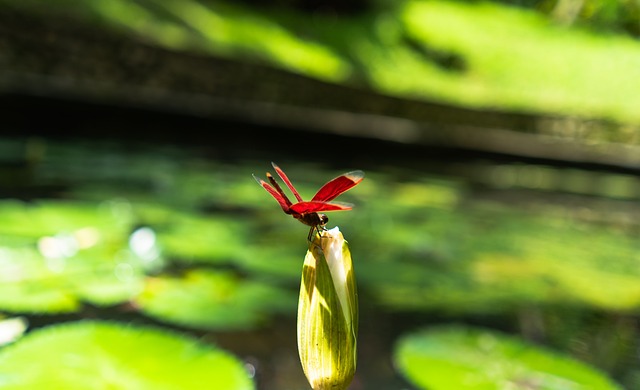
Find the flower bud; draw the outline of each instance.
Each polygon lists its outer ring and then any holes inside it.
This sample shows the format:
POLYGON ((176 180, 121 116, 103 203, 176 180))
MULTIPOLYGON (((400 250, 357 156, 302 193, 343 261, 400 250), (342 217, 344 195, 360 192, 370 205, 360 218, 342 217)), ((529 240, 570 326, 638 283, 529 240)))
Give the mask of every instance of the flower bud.
POLYGON ((321 236, 317 233, 310 245, 304 261, 298 308, 297 334, 299 355, 305 375, 314 390, 345 390, 355 374, 356 366, 356 351, 358 320, 358 307, 356 286, 349 247, 338 227, 323 232, 321 236))

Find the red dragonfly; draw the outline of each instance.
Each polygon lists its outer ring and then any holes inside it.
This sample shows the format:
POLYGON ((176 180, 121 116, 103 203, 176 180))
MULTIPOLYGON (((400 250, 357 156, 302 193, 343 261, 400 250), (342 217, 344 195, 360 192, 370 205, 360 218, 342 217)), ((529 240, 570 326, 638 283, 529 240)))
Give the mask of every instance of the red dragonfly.
POLYGON ((330 202, 341 194, 345 192, 361 182, 364 177, 364 171, 358 170, 349 172, 335 178, 323 185, 313 197, 310 201, 304 201, 282 169, 278 167, 274 162, 272 165, 278 175, 295 196, 297 203, 292 203, 270 173, 267 171, 266 175, 271 185, 260 179, 254 175, 255 180, 270 194, 274 197, 281 207, 284 212, 291 215, 302 223, 311 227, 308 237, 310 241, 314 230, 324 229, 328 221, 328 216, 319 212, 347 210, 352 209, 352 205, 347 203, 337 202, 330 202))

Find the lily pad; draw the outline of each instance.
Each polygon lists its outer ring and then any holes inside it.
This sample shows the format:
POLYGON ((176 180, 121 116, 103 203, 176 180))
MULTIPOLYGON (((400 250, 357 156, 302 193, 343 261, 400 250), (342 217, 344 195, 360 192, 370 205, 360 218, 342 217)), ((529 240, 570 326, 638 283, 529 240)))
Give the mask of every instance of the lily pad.
POLYGON ((84 321, 47 327, 33 332, 0 352, 0 390, 25 389, 131 389, 144 390, 201 389, 206 388, 236 390, 253 389, 254 385, 239 360, 227 352, 175 333, 153 328, 122 325, 118 323, 84 321))
POLYGON ((123 213, 118 213, 115 206, 107 202, 55 201, 43 201, 28 203, 4 199, 0 204, 0 310, 27 313, 49 313, 70 312, 78 309, 84 300, 97 305, 110 305, 126 301, 140 290, 143 271, 140 262, 124 249, 130 228, 130 218, 123 218, 123 213))
POLYGON ((168 256, 188 262, 202 262, 209 263, 232 262, 237 260, 238 255, 246 245, 243 241, 246 224, 229 218, 219 217, 200 217, 192 214, 175 212, 171 214, 170 226, 165 229, 160 229, 158 238, 162 243, 163 249, 168 256))
MULTIPOLYGON (((509 313, 525 305, 567 305, 613 311, 630 312, 640 307, 640 271, 637 266, 638 240, 630 233, 604 226, 580 222, 550 209, 539 215, 500 204, 478 202, 450 211, 428 208, 411 210, 413 215, 400 223, 376 223, 375 237, 382 237, 371 244, 370 254, 360 257, 369 263, 359 275, 361 288, 371 288, 377 301, 393 309, 426 310, 439 310, 455 313, 509 313), (603 290, 602 285, 611 286, 603 290)), ((384 214, 395 215, 395 211, 386 211, 383 204, 376 204, 373 208, 384 214)), ((365 241, 374 234, 365 231, 365 236, 352 238, 353 242, 365 241)), ((361 225, 366 225, 364 218, 361 225)))
POLYGON ((404 336, 397 344, 395 350, 395 363, 402 374, 409 380, 421 389, 437 390, 442 389, 489 389, 529 388, 555 390, 566 389, 604 390, 621 389, 618 385, 592 367, 563 355, 527 343, 519 339, 492 331, 463 327, 435 327, 404 336))
POLYGON ((198 329, 245 329, 253 327, 267 319, 268 315, 274 312, 285 312, 294 313, 297 301, 294 293, 266 283, 253 280, 244 280, 230 272, 195 269, 188 272, 182 276, 167 276, 148 278, 145 289, 135 300, 142 312, 152 317, 171 323, 198 329))
POLYGON ((0 234, 4 237, 18 237, 34 239, 38 239, 44 236, 55 235, 63 233, 72 234, 81 229, 94 229, 100 232, 102 237, 111 239, 126 234, 129 227, 127 223, 123 223, 121 215, 116 215, 109 204, 75 201, 40 201, 36 203, 28 203, 11 200, 3 200, 0 204, 0 234))
POLYGON ((142 286, 142 270, 133 258, 116 257, 112 249, 105 245, 87 249, 69 257, 47 257, 32 247, 0 248, 0 310, 28 313, 50 313, 71 312, 77 310, 85 300, 99 306, 112 305, 126 301, 139 292, 142 286))

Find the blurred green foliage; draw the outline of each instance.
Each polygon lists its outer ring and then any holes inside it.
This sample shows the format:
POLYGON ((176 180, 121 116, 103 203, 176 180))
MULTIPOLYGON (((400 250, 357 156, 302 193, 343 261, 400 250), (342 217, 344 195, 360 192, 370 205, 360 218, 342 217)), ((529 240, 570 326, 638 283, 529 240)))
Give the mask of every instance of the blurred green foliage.
MULTIPOLYGON (((515 3, 528 3, 527 6, 532 6, 548 15, 558 22, 565 25, 580 25, 591 29, 609 32, 623 32, 636 37, 640 36, 640 3, 634 0, 530 0, 520 1, 516 0, 515 3)), ((515 1, 507 0, 506 3, 511 3, 515 1)))
MULTIPOLYGON (((204 158, 196 149, 139 147, 134 154, 104 142, 85 149, 81 144, 27 140, 2 143, 0 149, 14 148, 1 159, 24 171, 17 182, 11 178, 15 196, 37 185, 57 192, 20 201, 8 197, 0 201, 0 312, 44 314, 67 312, 82 317, 88 308, 107 317, 121 312, 196 331, 225 331, 258 329, 278 319, 294 317, 296 298, 308 229, 280 211, 279 205, 250 177, 270 168, 265 161, 246 161, 230 164, 204 158), (40 154, 32 162, 27 152, 32 142, 39 142, 40 154)), ((491 318, 527 337, 541 334, 551 346, 606 370, 626 384, 636 383, 638 358, 629 351, 639 346, 640 335, 633 322, 640 304, 640 280, 637 205, 640 187, 625 175, 519 164, 483 164, 473 166, 466 175, 434 175, 427 172, 368 169, 365 181, 339 199, 356 204, 354 211, 330 214, 330 226, 339 225, 351 245, 361 298, 366 297, 366 308, 383 313, 429 313, 452 319, 491 318), (604 183, 622 183, 610 191, 589 183, 595 178, 604 183)), ((281 161, 282 165, 305 199, 338 172, 303 162, 281 161)))
MULTIPOLYGON (((463 328, 442 328, 402 338, 396 357, 404 374, 418 384, 450 387, 452 378, 472 378, 485 382, 557 387, 565 381, 600 383, 602 388, 616 388, 605 377, 570 358, 598 367, 629 388, 640 387, 638 311, 640 304, 640 245, 637 241, 640 189, 636 176, 526 164, 484 164, 463 168, 463 176, 391 171, 382 166, 368 170, 365 182, 340 198, 358 205, 354 212, 330 214, 330 225, 339 225, 350 243, 365 309, 380 313, 411 313, 449 320, 493 321, 525 338, 542 340, 564 357, 497 334, 463 328), (425 370, 438 364, 448 377, 425 370)), ((220 162, 192 150, 154 146, 126 153, 113 143, 56 143, 37 139, 0 140, 0 291, 0 312, 56 320, 51 314, 104 316, 123 315, 200 332, 248 331, 294 315, 307 229, 282 212, 250 176, 269 167, 266 161, 220 162)), ((640 44, 624 35, 604 35, 567 25, 591 21, 605 29, 636 31, 637 4, 630 1, 506 1, 549 13, 547 19, 538 12, 484 2, 384 1, 358 14, 307 13, 289 9, 257 8, 223 2, 102 0, 89 2, 59 0, 47 5, 177 50, 191 50, 266 63, 332 82, 366 85, 390 95, 434 99, 462 105, 578 115, 638 123, 640 44)), ((95 381, 125 387, 160 388, 155 379, 178 385, 217 380, 218 350, 166 333, 111 324, 85 323, 49 327, 0 350, 0 389, 36 387, 53 377, 67 388, 90 388, 95 381), (71 346, 71 358, 60 365, 59 352, 71 346), (79 372, 77 362, 88 351, 95 352, 79 372), (143 352, 157 360, 145 366, 143 352), (122 378, 112 372, 130 372, 122 378)), ((280 162, 305 197, 338 172, 298 161, 280 162)), ((226 373, 233 376, 222 388, 253 388, 238 361, 222 353, 226 373)), ((604 141, 639 143, 638 132, 622 129, 615 134, 602 134, 604 141)), ((45 10, 45 2, 0 0, 1 4, 45 10)))
MULTIPOLYGON (((412 0, 391 3, 381 2, 356 14, 312 13, 283 7, 251 6, 241 3, 149 0, 142 2, 107 0, 84 2, 61 0, 54 2, 1 0, 7 4, 41 11, 69 12, 82 18, 100 23, 106 28, 115 28, 176 50, 191 50, 268 64, 328 81, 370 87, 385 94, 420 99, 425 98, 464 106, 599 118, 636 124, 640 122, 638 111, 640 82, 640 43, 625 34, 600 34, 587 29, 554 22, 553 15, 560 19, 566 4, 578 7, 586 20, 606 20, 609 14, 632 21, 639 10, 635 1, 563 0, 542 2, 519 2, 531 7, 513 7, 497 2, 412 0), (548 16, 531 8, 548 9, 548 16)), ((625 133, 625 142, 640 142, 638 138, 625 133)))
POLYGON ((0 204, 1 235, 0 284, 0 308, 16 312, 65 312, 78 310, 82 300, 100 306, 111 305, 128 300, 142 288, 143 265, 133 254, 126 250, 127 231, 123 227, 122 222, 106 207, 101 208, 82 202, 47 202, 29 205, 11 199, 0 204))
POLYGON ((231 273, 200 270, 196 269, 188 272, 180 277, 158 277, 148 279, 143 292, 133 301, 144 314, 172 323, 195 329, 244 329, 254 327, 258 323, 262 323, 266 318, 279 312, 289 314, 295 309, 295 293, 273 285, 252 280, 244 281, 231 273))

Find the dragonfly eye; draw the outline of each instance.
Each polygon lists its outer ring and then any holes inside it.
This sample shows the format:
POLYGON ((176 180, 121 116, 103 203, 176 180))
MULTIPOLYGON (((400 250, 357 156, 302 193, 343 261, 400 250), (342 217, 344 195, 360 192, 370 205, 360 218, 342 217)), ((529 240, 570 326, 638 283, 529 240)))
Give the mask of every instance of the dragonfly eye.
POLYGON ((320 220, 321 220, 321 224, 323 225, 327 224, 329 219, 328 218, 325 214, 319 214, 320 220))

